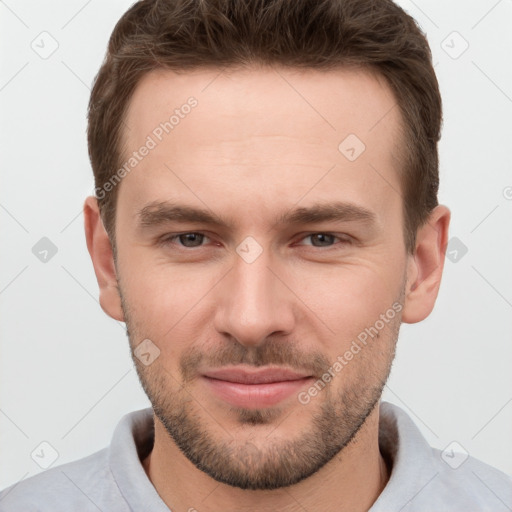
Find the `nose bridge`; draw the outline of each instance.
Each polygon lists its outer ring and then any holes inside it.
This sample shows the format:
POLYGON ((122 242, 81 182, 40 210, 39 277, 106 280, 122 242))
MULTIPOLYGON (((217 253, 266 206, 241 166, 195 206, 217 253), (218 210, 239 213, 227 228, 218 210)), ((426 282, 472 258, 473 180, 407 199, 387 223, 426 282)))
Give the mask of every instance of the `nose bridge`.
POLYGON ((274 271, 270 270, 272 259, 268 250, 258 249, 259 254, 252 253, 251 258, 245 255, 257 249, 249 245, 249 250, 243 253, 244 245, 240 244, 235 255, 233 268, 227 275, 218 291, 216 315, 216 327, 219 332, 230 335, 242 344, 255 346, 262 343, 272 333, 288 333, 293 327, 293 315, 292 306, 289 301, 290 297, 286 295, 285 287, 276 276, 274 271))

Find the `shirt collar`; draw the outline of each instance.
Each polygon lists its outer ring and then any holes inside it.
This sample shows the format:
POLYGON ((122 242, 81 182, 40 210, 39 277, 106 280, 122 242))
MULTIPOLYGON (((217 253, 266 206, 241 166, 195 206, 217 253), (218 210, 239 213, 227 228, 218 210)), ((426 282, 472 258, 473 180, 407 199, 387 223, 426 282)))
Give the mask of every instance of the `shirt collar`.
POLYGON ((109 464, 114 478, 121 493, 130 507, 132 511, 149 510, 156 512, 170 512, 168 508, 158 494, 145 472, 141 462, 150 452, 153 446, 154 438, 154 424, 152 407, 129 413, 121 419, 114 432, 109 451, 109 464))
POLYGON ((391 460, 392 467, 390 477, 386 486, 368 512, 389 512, 389 510, 401 510, 410 501, 431 481, 439 474, 432 451, 430 446, 415 424, 403 409, 388 402, 380 402, 379 429, 379 447, 382 454, 386 459, 391 460))

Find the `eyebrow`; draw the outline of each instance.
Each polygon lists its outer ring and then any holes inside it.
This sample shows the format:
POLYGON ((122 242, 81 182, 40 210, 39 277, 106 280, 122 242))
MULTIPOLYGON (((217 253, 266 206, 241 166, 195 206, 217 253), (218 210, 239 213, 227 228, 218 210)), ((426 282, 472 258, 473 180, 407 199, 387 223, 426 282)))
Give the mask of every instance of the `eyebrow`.
MULTIPOLYGON (((277 219, 274 225, 293 225, 337 221, 345 222, 356 221, 371 225, 377 223, 377 217, 374 212, 364 207, 347 202, 338 201, 329 203, 317 203, 307 207, 299 207, 283 213, 277 219)), ((166 201, 159 202, 151 202, 139 210, 136 214, 140 228, 154 227, 171 222, 186 223, 197 223, 219 227, 226 227, 235 223, 208 210, 174 203, 166 201)))

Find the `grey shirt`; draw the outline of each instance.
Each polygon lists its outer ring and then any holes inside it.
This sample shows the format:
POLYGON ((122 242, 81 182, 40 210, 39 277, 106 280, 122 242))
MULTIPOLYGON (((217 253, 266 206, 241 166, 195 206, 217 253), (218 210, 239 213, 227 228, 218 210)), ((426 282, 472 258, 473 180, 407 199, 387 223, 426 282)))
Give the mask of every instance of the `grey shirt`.
MULTIPOLYGON (((89 512, 127 512, 131 511, 166 512, 170 510, 161 499, 146 474, 141 463, 152 448, 154 432, 152 409, 148 408, 125 415, 116 427, 110 446, 82 459, 52 468, 4 489, 0 494, 0 512, 89 512)), ((444 452, 430 447, 412 420, 400 407, 382 401, 379 428, 379 445, 382 453, 390 461, 392 469, 389 481, 370 511, 375 512, 439 512, 446 511, 477 512, 484 511, 501 512, 512 511, 512 478, 498 470, 471 457, 465 458, 450 449, 444 452)), ((201 507, 198 503, 196 508, 200 512, 201 507)))

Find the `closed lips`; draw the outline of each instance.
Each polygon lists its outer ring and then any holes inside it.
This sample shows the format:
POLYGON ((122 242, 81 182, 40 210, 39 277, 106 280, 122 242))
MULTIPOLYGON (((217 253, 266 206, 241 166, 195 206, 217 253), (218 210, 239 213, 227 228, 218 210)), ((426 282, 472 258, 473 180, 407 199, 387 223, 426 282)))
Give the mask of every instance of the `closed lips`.
POLYGON ((262 369, 250 371, 238 368, 222 368, 224 369, 210 370, 203 373, 204 376, 211 379, 243 384, 267 384, 275 382, 280 382, 306 379, 312 376, 287 369, 281 368, 276 368, 262 369))

